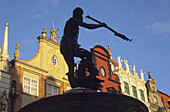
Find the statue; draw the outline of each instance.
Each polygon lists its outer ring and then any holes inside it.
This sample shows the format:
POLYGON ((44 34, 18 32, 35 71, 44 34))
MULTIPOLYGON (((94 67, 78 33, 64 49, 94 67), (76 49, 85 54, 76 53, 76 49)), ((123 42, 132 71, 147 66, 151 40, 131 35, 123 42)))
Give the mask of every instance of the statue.
POLYGON ((121 65, 122 61, 122 59, 121 61, 119 55, 117 58, 118 66, 119 71, 122 67, 122 63, 121 65))
POLYGON ((108 26, 104 23, 98 24, 88 24, 84 22, 83 21, 83 10, 79 7, 78 7, 73 10, 73 17, 69 18, 65 25, 64 29, 64 33, 60 44, 60 51, 64 58, 69 68, 69 72, 65 74, 69 77, 68 78, 71 86, 73 88, 83 85, 84 86, 86 86, 87 82, 89 85, 89 80, 94 80, 98 82, 99 80, 94 76, 98 75, 99 72, 95 66, 92 61, 92 53, 82 48, 81 49, 79 44, 78 44, 79 26, 90 29, 95 29, 100 27, 104 27, 108 26), (78 57, 82 59, 82 60, 80 63, 79 69, 77 71, 77 76, 74 76, 74 68, 75 66, 74 61, 74 57, 78 57), (85 72, 85 68, 87 68, 89 73, 90 73, 90 77, 86 77, 85 72), (90 79, 83 82, 81 82, 82 79, 90 79), (93 77, 92 75, 93 73, 93 77))
POLYGON ((12 80, 12 84, 10 93, 9 94, 10 98, 11 96, 11 111, 13 112, 14 110, 13 111, 14 107, 14 101, 19 95, 20 94, 16 94, 16 81, 14 80, 12 80))
POLYGON ((111 60, 112 58, 112 52, 109 44, 108 46, 108 50, 111 60))
POLYGON ((1 112, 7 112, 8 100, 7 95, 5 90, 2 94, 0 100, 1 98, 1 104, 0 102, 1 106, 1 112))
POLYGON ((134 64, 133 66, 133 73, 136 77, 137 75, 137 73, 135 68, 136 68, 134 64))
POLYGON ((124 59, 124 63, 126 68, 126 72, 130 73, 128 62, 128 61, 124 59))
MULTIPOLYGON (((50 36, 51 40, 56 41, 56 33, 58 36, 58 33, 57 33, 59 29, 58 28, 55 32, 54 25, 54 23, 52 21, 53 27, 53 29, 52 27, 50 31, 51 35, 50 36)), ((60 37, 59 35, 58 38, 60 37)))
POLYGON ((144 76, 145 72, 144 74, 142 69, 140 70, 140 74, 141 80, 145 81, 144 80, 144 76))

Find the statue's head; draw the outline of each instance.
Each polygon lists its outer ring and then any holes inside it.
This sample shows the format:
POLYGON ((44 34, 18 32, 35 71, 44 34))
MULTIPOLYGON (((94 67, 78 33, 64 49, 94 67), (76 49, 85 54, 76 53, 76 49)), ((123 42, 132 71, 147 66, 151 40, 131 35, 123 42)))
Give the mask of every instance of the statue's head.
POLYGON ((83 11, 80 7, 76 7, 73 11, 73 17, 78 19, 82 21, 83 21, 83 16, 82 18, 83 12, 83 11))

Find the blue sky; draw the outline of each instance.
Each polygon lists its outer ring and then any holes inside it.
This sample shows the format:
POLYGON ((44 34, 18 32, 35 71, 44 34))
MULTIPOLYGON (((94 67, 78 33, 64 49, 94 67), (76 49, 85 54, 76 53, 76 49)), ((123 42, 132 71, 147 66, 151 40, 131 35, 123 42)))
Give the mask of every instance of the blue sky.
MULTIPOLYGON (((38 45, 38 41, 36 38, 41 35, 43 28, 46 28, 47 34, 48 39, 50 35, 50 30, 52 27, 52 21, 54 21, 55 29, 59 28, 59 35, 62 36, 65 22, 68 18, 72 16, 72 10, 78 6, 84 9, 84 18, 88 13, 91 16, 96 18, 101 21, 105 22, 109 26, 119 32, 124 34, 128 37, 134 40, 131 42, 126 42, 119 38, 114 36, 112 32, 104 28, 97 29, 93 30, 89 30, 84 28, 80 28, 79 42, 84 48, 89 49, 95 45, 103 45, 106 49, 109 43, 112 51, 113 58, 115 61, 117 56, 119 56, 123 59, 127 59, 129 65, 136 64, 136 70, 139 74, 141 68, 145 73, 145 80, 149 79, 148 78, 147 72, 150 71, 151 75, 157 83, 157 87, 160 91, 164 92, 170 96, 170 88, 168 87, 168 83, 170 79, 170 72, 169 74, 170 66, 170 14, 170 0, 139 0, 141 1, 133 0, 10 0, 0 0, 0 45, 2 45, 4 31, 6 22, 10 23, 9 24, 9 50, 10 60, 12 60, 15 49, 16 42, 20 44, 20 59, 23 60, 32 58, 37 53, 38 45)), ((85 18, 84 19, 85 22, 90 23, 95 23, 92 21, 85 18)), ((60 43, 60 38, 56 40, 60 43)))

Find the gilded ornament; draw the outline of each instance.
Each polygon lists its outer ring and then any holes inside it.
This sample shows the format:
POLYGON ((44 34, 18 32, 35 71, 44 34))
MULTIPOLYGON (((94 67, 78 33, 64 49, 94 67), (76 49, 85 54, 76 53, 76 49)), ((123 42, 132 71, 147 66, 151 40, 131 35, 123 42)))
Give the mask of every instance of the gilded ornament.
POLYGON ((15 49, 16 47, 16 51, 14 53, 14 58, 18 60, 20 57, 19 47, 19 43, 17 43, 15 49))

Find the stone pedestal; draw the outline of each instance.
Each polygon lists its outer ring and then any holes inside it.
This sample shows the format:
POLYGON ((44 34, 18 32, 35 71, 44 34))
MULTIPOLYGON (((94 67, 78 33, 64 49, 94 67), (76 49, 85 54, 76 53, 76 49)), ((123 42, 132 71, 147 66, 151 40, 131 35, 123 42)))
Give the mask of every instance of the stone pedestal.
POLYGON ((50 97, 39 100, 28 105, 19 110, 19 112, 148 112, 148 108, 143 103, 138 100, 128 96, 121 94, 108 93, 98 92, 91 90, 83 88, 77 88, 70 90, 63 94, 50 97))

